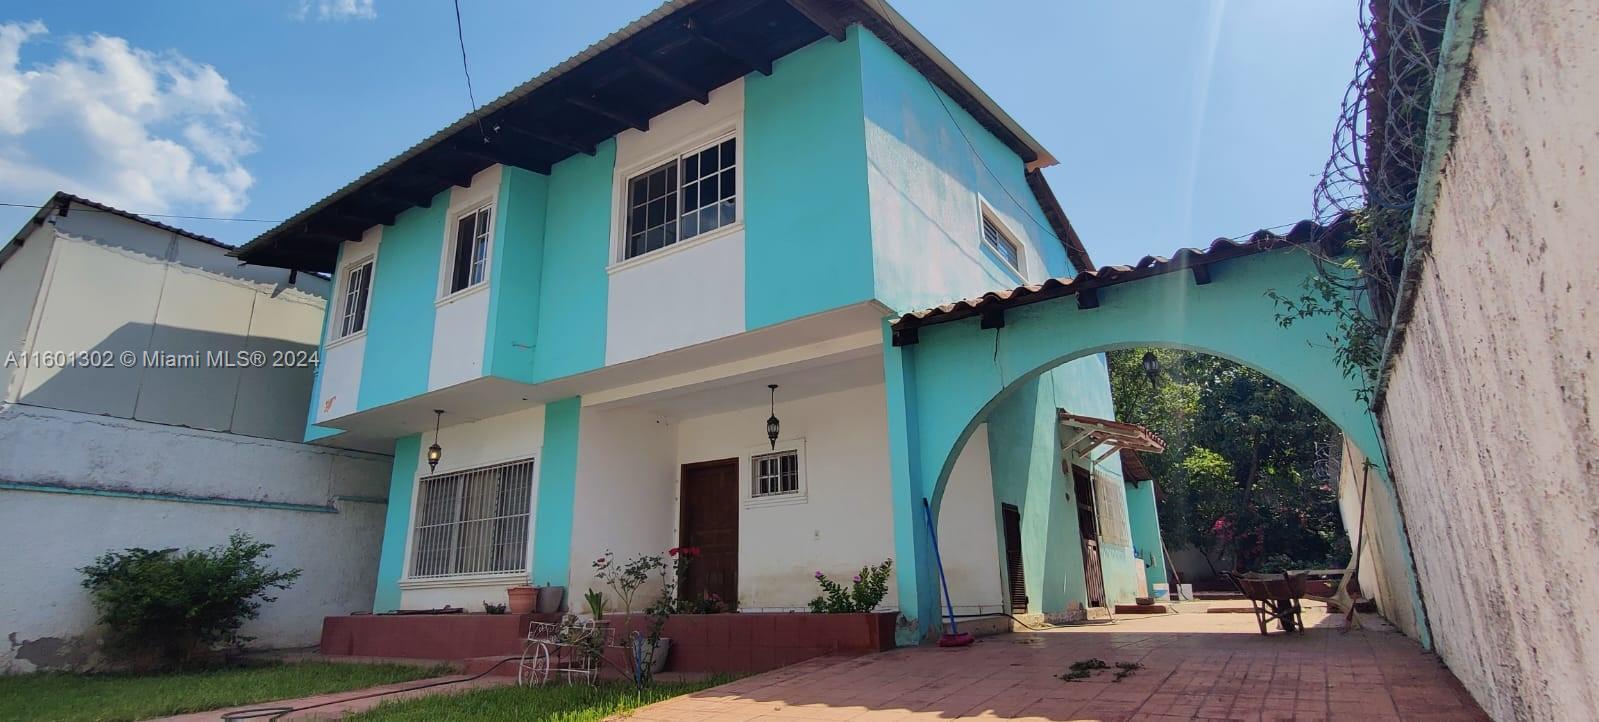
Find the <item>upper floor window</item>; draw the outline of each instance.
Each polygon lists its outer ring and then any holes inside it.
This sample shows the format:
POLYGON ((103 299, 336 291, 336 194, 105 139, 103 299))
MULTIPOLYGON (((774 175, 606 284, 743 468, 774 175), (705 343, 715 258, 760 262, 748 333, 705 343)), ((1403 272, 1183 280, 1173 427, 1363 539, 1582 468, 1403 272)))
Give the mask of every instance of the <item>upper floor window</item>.
POLYGON ((728 138, 683 154, 659 166, 629 178, 626 185, 626 234, 623 252, 623 261, 732 224, 737 220, 737 138, 728 138))
POLYGON ((986 208, 982 214, 982 240, 985 245, 1008 264, 1012 269, 1020 272, 1021 266, 1021 254, 1020 245, 1010 234, 998 220, 991 216, 986 208))
POLYGON ((486 279, 491 231, 492 205, 487 205, 462 214, 457 220, 449 258, 449 267, 447 295, 478 285, 486 279))
POLYGON ((364 331, 369 302, 374 262, 371 258, 348 268, 343 279, 343 291, 340 303, 339 323, 337 327, 336 338, 342 338, 364 331))

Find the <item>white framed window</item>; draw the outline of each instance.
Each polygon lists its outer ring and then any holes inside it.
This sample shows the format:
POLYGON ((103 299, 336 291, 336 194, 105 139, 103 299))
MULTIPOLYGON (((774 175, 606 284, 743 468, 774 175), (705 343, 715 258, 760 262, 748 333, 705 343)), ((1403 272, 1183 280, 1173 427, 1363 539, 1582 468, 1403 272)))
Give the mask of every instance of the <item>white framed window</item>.
POLYGON ((416 505, 413 513, 412 544, 409 578, 416 579, 525 572, 528 568, 529 528, 532 497, 534 460, 526 459, 425 477, 418 480, 416 505))
POLYGON ((446 259, 447 272, 443 295, 447 296, 482 284, 488 277, 489 255, 492 236, 493 204, 486 204, 456 215, 446 259))
POLYGON ((734 224, 739 220, 738 139, 736 133, 696 147, 628 177, 622 187, 623 225, 620 259, 625 261, 734 224))
POLYGON ((751 491, 751 498, 760 498, 790 494, 798 494, 800 490, 799 479, 799 456, 797 451, 790 450, 754 456, 751 460, 751 472, 753 483, 751 491))
POLYGON ((774 450, 770 444, 751 448, 743 455, 744 469, 740 476, 745 489, 744 498, 745 503, 754 507, 806 502, 808 493, 805 460, 805 439, 778 440, 774 450))
POLYGON ((341 278, 342 290, 339 303, 339 315, 334 337, 335 341, 364 331, 369 304, 375 259, 367 258, 348 267, 341 278))
POLYGON ((985 202, 981 214, 981 237, 983 245, 1010 267, 1014 271, 1022 275, 1023 262, 1022 247, 1013 234, 1003 222, 999 220, 985 202))

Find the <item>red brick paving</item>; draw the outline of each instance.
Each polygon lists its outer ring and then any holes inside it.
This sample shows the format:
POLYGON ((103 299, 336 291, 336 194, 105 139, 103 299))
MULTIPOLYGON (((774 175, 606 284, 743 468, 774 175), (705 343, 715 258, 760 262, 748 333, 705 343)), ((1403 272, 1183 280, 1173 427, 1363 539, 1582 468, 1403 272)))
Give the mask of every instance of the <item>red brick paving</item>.
POLYGON ((1203 614, 1205 603, 1189 603, 1178 614, 1120 619, 1118 623, 988 637, 967 649, 910 648, 863 657, 814 660, 641 709, 632 718, 640 722, 690 720, 728 722, 930 720, 962 718, 1038 720, 1489 720, 1439 660, 1371 616, 1362 628, 1345 633, 1321 608, 1304 612, 1311 629, 1303 634, 1259 636, 1253 615, 1203 614), (1122 682, 1112 682, 1114 668, 1073 683, 1058 678, 1072 662, 1090 658, 1145 665, 1122 682))

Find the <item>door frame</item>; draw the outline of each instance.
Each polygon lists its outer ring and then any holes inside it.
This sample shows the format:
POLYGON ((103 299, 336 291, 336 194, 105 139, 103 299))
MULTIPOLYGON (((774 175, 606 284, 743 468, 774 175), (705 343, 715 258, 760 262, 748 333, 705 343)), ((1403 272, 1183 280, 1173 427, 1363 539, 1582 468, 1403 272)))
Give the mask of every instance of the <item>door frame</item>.
MULTIPOLYGON (((687 498, 684 491, 686 478, 691 471, 722 466, 732 466, 736 487, 741 487, 745 484, 742 472, 743 457, 730 457, 726 458, 681 464, 677 485, 678 508, 677 521, 676 545, 680 547, 689 546, 686 536, 687 532, 687 498)), ((735 502, 735 529, 741 534, 744 491, 740 488, 735 490, 737 495, 735 502)), ((736 591, 738 587, 740 560, 742 549, 736 532, 734 540, 736 551, 733 568, 733 586, 736 591)), ((737 596, 735 592, 734 598, 726 601, 730 608, 737 609, 737 596)))

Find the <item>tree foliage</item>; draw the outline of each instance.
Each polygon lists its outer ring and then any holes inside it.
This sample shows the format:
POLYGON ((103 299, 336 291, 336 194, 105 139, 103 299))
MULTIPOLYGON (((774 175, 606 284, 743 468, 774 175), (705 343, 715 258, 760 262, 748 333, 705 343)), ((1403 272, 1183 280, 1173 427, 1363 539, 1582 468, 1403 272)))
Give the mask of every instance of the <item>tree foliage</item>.
POLYGON ((1292 391, 1256 371, 1215 356, 1164 349, 1132 349, 1108 353, 1118 419, 1150 427, 1168 443, 1166 453, 1142 456, 1166 497, 1159 511, 1164 538, 1170 548, 1194 548, 1201 552, 1217 572, 1230 562, 1234 569, 1255 570, 1271 565, 1344 566, 1349 552, 1338 514, 1336 490, 1325 474, 1318 475, 1318 445, 1337 444, 1338 430, 1324 415, 1292 391), (1145 351, 1153 351, 1162 370, 1153 384, 1141 366, 1145 351))

